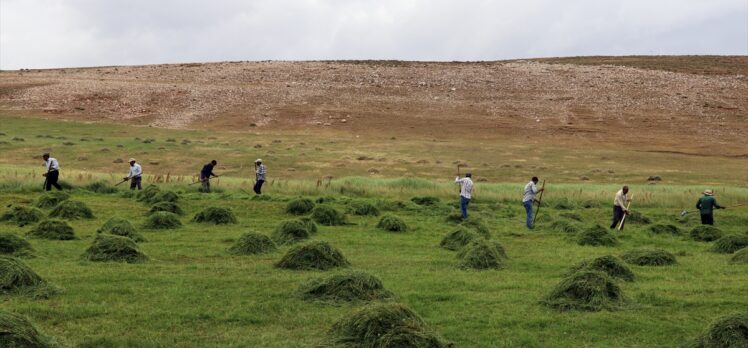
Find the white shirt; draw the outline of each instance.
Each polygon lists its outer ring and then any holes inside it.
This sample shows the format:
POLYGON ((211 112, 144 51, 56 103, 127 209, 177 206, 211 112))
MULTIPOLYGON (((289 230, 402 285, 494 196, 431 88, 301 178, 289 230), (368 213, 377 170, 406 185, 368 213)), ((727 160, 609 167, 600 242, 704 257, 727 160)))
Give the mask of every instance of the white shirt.
POLYGON ((48 172, 54 170, 59 170, 59 165, 58 161, 55 158, 49 157, 45 162, 44 166, 48 172))
POLYGON ((131 177, 136 177, 142 175, 142 166, 137 163, 136 163, 130 167, 130 169, 128 177, 133 178, 131 177))
POLYGON ((626 209, 626 203, 628 199, 627 195, 623 193, 622 189, 616 193, 614 201, 614 206, 618 206, 624 209, 626 209))
POLYGON ((473 187, 473 183, 470 177, 460 178, 459 176, 455 178, 455 182, 460 184, 461 188, 460 195, 468 199, 471 199, 471 195, 473 187))
POLYGON ((539 192, 539 190, 536 185, 533 181, 531 181, 525 186, 524 190, 523 203, 528 201, 532 201, 535 199, 535 195, 539 192))

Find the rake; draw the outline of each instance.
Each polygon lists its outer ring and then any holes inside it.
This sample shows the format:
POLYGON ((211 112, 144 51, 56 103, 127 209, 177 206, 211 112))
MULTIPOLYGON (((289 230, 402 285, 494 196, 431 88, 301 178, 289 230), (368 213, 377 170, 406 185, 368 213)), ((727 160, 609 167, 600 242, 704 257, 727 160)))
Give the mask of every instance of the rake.
MULTIPOLYGON (((624 214, 622 218, 617 227, 618 232, 619 231, 622 231, 626 217, 629 214, 625 213, 624 214)), ((630 206, 633 198, 633 193, 632 193, 625 211, 629 211, 630 206)))
MULTIPOLYGON (((699 210, 683 210, 680 214, 681 217, 684 217, 691 213, 699 212, 699 210)), ((731 206, 726 206, 723 208, 733 208, 737 207, 746 206, 748 205, 748 203, 743 203, 739 204, 731 206)))

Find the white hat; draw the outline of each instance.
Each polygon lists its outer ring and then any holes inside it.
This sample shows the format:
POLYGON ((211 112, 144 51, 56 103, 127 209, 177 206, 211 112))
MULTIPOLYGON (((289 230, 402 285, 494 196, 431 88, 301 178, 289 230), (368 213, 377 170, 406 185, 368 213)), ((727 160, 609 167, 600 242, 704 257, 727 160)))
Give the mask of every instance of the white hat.
POLYGON ((130 158, 128 162, 135 162, 137 161, 133 158, 130 158))
POLYGON ((258 158, 255 162, 256 163, 261 163, 262 161, 263 160, 258 158))
POLYGON ((710 189, 708 189, 704 191, 703 194, 708 196, 712 196, 713 195, 713 191, 710 189))

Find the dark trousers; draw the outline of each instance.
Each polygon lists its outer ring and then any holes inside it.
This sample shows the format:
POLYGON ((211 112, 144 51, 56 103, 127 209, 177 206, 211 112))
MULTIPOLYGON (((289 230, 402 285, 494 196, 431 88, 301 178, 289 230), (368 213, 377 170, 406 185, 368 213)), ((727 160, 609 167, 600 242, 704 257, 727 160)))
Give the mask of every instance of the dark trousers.
POLYGON ((255 184, 253 189, 256 194, 261 194, 261 190, 263 183, 264 185, 265 180, 257 180, 255 184))
POLYGON ((710 214, 701 214, 701 223, 704 225, 712 225, 714 224, 713 213, 708 213, 710 214))
POLYGON ((468 206, 471 200, 463 196, 460 196, 460 206, 462 219, 467 219, 468 217, 468 211, 467 213, 468 206))
POLYGON ((142 188, 141 184, 142 182, 142 177, 138 176, 137 177, 133 177, 131 178, 130 189, 133 190, 136 188, 139 190, 143 189, 142 188))
POLYGON ((208 178, 201 178, 202 184, 202 192, 205 193, 210 193, 210 179, 208 178))
POLYGON ((51 191, 52 186, 53 186, 59 190, 62 190, 62 187, 58 184, 59 172, 60 171, 55 170, 47 173, 46 179, 45 190, 47 191, 51 191))
MULTIPOLYGON (((624 212, 623 208, 619 206, 614 206, 612 223, 610 227, 611 229, 615 229, 617 226, 621 221, 625 215, 624 212)), ((621 226, 621 229, 623 229, 623 226, 621 226)))

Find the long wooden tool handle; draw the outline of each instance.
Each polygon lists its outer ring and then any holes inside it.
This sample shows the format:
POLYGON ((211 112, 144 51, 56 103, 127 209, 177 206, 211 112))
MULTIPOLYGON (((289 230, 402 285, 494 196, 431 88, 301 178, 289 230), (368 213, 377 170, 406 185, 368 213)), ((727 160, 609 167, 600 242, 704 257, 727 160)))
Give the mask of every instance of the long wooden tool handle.
MULTIPOLYGON (((624 211, 624 215, 618 225, 617 230, 620 231, 622 230, 625 219, 627 215, 624 211)), ((629 202, 626 208, 626 211, 630 211, 629 210, 633 196, 633 194, 632 194, 630 199, 629 197, 629 202)))
POLYGON ((542 203, 542 199, 544 191, 545 180, 543 180, 543 183, 542 183, 540 195, 538 201, 538 205, 534 216, 533 219, 532 225, 534 226, 536 220, 542 203))

